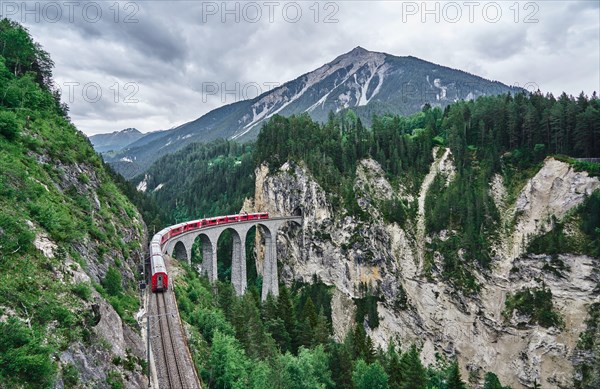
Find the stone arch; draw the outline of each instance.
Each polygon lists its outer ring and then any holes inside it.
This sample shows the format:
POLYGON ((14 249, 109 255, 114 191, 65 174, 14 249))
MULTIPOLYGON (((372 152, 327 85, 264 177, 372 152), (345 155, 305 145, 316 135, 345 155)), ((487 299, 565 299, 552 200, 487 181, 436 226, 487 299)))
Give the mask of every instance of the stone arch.
POLYGON ((194 242, 199 241, 202 246, 201 250, 202 260, 200 264, 200 273, 206 275, 211 282, 216 280, 216 257, 217 255, 216 250, 217 246, 215 236, 212 237, 204 233, 201 233, 195 237, 194 242))
POLYGON ((179 260, 189 261, 188 255, 188 251, 185 245, 182 241, 179 241, 175 243, 173 250, 173 257, 179 260))
POLYGON ((255 285, 258 277, 261 273, 261 269, 258 265, 257 260, 259 254, 258 251, 262 245, 257 241, 260 234, 258 231, 258 226, 253 225, 247 230, 245 241, 242 243, 245 245, 246 255, 246 277, 248 285, 255 285))
MULTIPOLYGON (((246 249, 245 245, 246 235, 248 231, 253 225, 238 225, 236 226, 226 227, 219 231, 217 238, 217 242, 225 231, 229 231, 231 234, 232 242, 231 265, 231 282, 237 294, 241 295, 244 293, 247 286, 246 261, 246 249)), ((216 261, 212 262, 216 265, 216 261)))

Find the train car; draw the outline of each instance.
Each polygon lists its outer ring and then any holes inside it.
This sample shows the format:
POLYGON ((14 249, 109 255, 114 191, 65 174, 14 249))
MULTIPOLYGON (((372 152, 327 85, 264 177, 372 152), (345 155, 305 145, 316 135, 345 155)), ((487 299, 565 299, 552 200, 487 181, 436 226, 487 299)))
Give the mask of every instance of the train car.
POLYGON ((184 225, 180 224, 175 226, 170 230, 170 236, 169 238, 179 235, 184 232, 184 225))
POLYGON ((160 254, 153 254, 151 257, 151 284, 152 292, 156 293, 161 292, 168 290, 169 283, 168 276, 165 265, 163 256, 160 254))
POLYGON ((260 213, 259 215, 258 213, 258 218, 261 219, 267 219, 269 218, 269 214, 267 213, 260 213))
POLYGON ((230 215, 226 216, 226 222, 229 223, 234 222, 238 222, 240 217, 240 215, 230 215))
POLYGON ((161 252, 162 252, 160 243, 153 241, 151 244, 151 249, 150 254, 152 255, 157 254, 161 254, 161 252))
POLYGON ((170 230, 169 228, 165 228, 157 233, 154 238, 153 240, 157 238, 157 236, 160 240, 160 244, 161 246, 165 244, 166 242, 170 237, 170 230))
POLYGON ((201 221, 197 220, 198 221, 194 221, 186 223, 184 227, 184 232, 191 231, 195 230, 201 227, 201 221))

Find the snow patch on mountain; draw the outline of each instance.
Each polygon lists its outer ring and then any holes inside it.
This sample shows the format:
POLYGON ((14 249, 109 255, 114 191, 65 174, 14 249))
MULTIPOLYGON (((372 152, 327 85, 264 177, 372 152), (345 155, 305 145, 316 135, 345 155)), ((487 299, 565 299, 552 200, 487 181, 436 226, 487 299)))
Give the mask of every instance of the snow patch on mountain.
POLYGON ((147 176, 145 176, 143 180, 137 185, 136 190, 142 192, 146 192, 147 188, 147 176))
MULTIPOLYGON (((358 47, 352 51, 337 58, 332 62, 321 67, 301 77, 299 90, 295 93, 291 89, 292 85, 288 83, 281 86, 254 103, 251 108, 253 113, 252 118, 248 115, 243 118, 250 121, 244 125, 243 129, 230 138, 234 140, 246 134, 261 122, 277 114, 302 97, 314 86, 320 83, 340 70, 346 70, 347 74, 339 83, 336 79, 333 88, 304 111, 310 112, 320 105, 323 106, 331 92, 341 86, 345 86, 355 90, 355 98, 359 105, 366 105, 370 99, 366 99, 370 82, 375 75, 379 74, 379 83, 371 97, 375 96, 382 82, 383 72, 381 68, 385 61, 387 55, 383 53, 370 52, 358 47), (357 74, 363 67, 368 75, 367 78, 357 74), (355 82, 351 85, 345 85, 352 76, 355 82)), ((345 108, 350 107, 350 90, 342 92, 345 97, 341 100, 341 106, 345 108)))

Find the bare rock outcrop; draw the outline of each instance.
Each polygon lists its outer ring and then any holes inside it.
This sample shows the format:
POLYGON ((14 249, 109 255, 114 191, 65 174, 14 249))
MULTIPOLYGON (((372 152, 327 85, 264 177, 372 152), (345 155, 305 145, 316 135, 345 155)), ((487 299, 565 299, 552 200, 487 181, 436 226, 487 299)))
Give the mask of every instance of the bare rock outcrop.
POLYGON ((459 359, 464 375, 482 376, 488 371, 494 371, 504 383, 516 388, 530 387, 536 379, 545 388, 568 388, 572 386, 573 369, 571 359, 586 316, 586 307, 599 299, 596 290, 598 260, 580 255, 560 255, 568 270, 560 275, 544 270, 544 264, 551 260, 546 256, 526 256, 521 241, 549 230, 544 221, 553 216, 559 220, 600 186, 598 179, 576 171, 567 164, 550 158, 521 191, 515 204, 507 204, 506 190, 500 176, 495 177, 490 185, 494 200, 505 221, 512 219, 514 228, 501 229, 501 242, 495 242, 497 255, 490 274, 478 275, 482 282, 482 290, 477 296, 465 297, 451 285, 438 278, 428 279, 422 276, 420 269, 424 241, 428 238, 423 227, 424 198, 434 175, 443 174, 449 183, 453 178, 454 172, 450 151, 435 152, 429 181, 425 180, 419 193, 411 200, 419 202, 418 220, 409 220, 402 226, 384 221, 375 205, 380 201, 397 196, 404 199, 410 198, 400 189, 394 189, 375 160, 363 160, 358 165, 354 187, 359 205, 372 216, 363 220, 331 205, 326 194, 303 165, 288 162, 275 172, 262 165, 256 172, 256 190, 254 199, 245 204, 248 210, 266 211, 276 215, 289 215, 301 210, 304 217, 304 228, 283 231, 278 238, 278 257, 282 264, 281 279, 287 282, 298 280, 309 282, 315 274, 325 283, 336 287, 332 304, 335 337, 340 340, 351 326, 354 314, 352 298, 359 297, 359 284, 367 284, 384 298, 378 305, 380 324, 376 329, 365 328, 376 344, 383 346, 392 339, 399 338, 404 346, 415 342, 422 346, 422 358, 425 363, 434 363, 436 353, 459 359), (554 304, 565 321, 564 328, 546 328, 536 325, 517 327, 503 316, 506 296, 525 287, 538 287, 542 285, 552 290, 554 304), (403 293, 407 298, 407 306, 399 308, 396 302, 403 293))

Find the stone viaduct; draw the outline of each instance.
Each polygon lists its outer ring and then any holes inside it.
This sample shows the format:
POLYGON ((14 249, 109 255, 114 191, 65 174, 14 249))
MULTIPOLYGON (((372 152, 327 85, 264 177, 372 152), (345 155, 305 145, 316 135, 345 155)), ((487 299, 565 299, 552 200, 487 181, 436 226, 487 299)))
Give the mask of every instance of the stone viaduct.
POLYGON ((276 238, 279 230, 282 226, 290 222, 302 225, 302 217, 298 216, 291 217, 274 217, 266 219, 243 221, 211 226, 206 226, 199 229, 183 233, 169 240, 163 247, 164 252, 179 259, 186 260, 191 264, 191 258, 192 246, 197 238, 201 238, 203 259, 201 267, 201 272, 207 274, 210 281, 217 281, 217 243, 220 236, 225 230, 231 230, 233 239, 233 245, 231 279, 236 292, 239 296, 245 292, 247 285, 246 254, 245 242, 248 231, 254 226, 258 227, 264 239, 265 251, 263 270, 262 300, 266 299, 268 293, 278 296, 278 280, 276 238))

